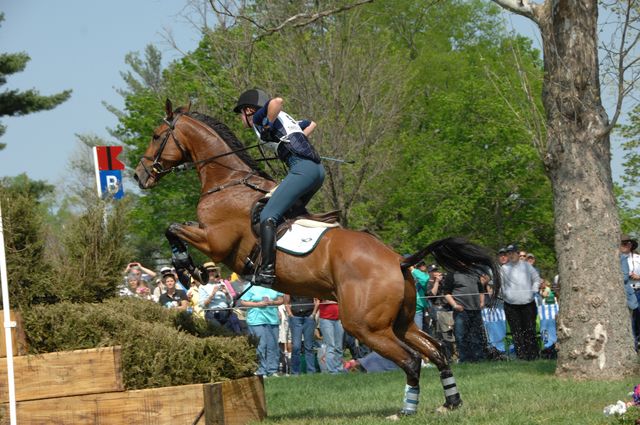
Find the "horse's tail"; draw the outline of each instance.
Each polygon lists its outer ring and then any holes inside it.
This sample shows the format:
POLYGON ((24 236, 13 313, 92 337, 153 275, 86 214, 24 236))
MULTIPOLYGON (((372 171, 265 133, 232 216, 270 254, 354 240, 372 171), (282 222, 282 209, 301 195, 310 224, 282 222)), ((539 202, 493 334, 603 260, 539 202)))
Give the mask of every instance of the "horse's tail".
POLYGON ((493 291, 489 305, 493 305, 501 287, 501 274, 498 265, 491 254, 488 253, 486 249, 463 238, 454 237, 450 237, 433 242, 423 249, 412 255, 404 259, 401 264, 402 270, 405 275, 409 267, 414 265, 424 259, 427 255, 431 254, 439 265, 451 272, 455 272, 479 274, 488 274, 493 282, 493 291))

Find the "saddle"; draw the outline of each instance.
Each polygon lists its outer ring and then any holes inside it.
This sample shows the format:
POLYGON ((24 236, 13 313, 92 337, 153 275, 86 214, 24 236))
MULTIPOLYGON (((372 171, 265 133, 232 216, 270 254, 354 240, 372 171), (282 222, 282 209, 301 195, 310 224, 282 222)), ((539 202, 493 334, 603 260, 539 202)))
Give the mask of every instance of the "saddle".
MULTIPOLYGON (((339 219, 340 210, 337 210, 319 214, 315 214, 309 213, 307 209, 298 202, 297 202, 284 214, 285 220, 278 226, 276 239, 280 239, 286 231, 290 230, 293 224, 296 223, 305 227, 324 227, 328 228, 340 226, 339 219)), ((255 236, 259 238, 260 228, 260 215, 269 199, 268 195, 256 201, 252 208, 251 215, 251 222, 252 230, 255 236)))
MULTIPOLYGON (((278 227, 276 233, 277 249, 293 255, 304 255, 312 251, 325 231, 331 228, 340 227, 338 210, 320 214, 310 214, 302 204, 297 201, 284 215, 285 219, 278 227), (306 232, 296 241, 291 240, 295 238, 290 235, 306 232)), ((245 261, 243 274, 247 275, 254 272, 261 256, 259 240, 260 230, 260 214, 269 199, 269 194, 255 202, 251 211, 251 224, 252 230, 258 241, 245 261)))

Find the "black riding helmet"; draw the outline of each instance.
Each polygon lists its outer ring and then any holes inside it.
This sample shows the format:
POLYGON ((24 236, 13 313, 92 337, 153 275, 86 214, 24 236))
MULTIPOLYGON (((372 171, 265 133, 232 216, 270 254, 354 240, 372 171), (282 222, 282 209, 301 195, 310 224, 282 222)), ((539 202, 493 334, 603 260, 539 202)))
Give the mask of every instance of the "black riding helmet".
POLYGON ((236 105, 233 110, 236 113, 240 113, 242 108, 249 106, 250 107, 255 107, 258 109, 264 106, 270 98, 268 94, 262 90, 255 88, 254 89, 250 89, 242 93, 239 97, 236 105))

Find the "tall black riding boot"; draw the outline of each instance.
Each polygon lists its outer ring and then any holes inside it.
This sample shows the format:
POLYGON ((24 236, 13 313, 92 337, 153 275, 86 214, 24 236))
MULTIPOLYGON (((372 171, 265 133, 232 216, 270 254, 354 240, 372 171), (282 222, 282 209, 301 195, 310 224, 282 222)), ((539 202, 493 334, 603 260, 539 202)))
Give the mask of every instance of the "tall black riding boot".
POLYGON ((272 287, 275 281, 275 268, 276 246, 276 224, 274 219, 270 218, 260 224, 261 251, 262 259, 260 267, 255 277, 254 284, 265 287, 270 288, 272 287))

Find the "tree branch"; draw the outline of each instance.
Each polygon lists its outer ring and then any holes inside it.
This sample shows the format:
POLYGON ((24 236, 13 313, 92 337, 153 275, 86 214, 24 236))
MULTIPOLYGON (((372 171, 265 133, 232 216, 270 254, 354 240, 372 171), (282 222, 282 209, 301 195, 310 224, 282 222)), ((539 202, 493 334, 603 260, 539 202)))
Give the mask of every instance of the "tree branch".
POLYGON ((235 14, 218 0, 208 0, 211 6, 215 12, 222 15, 244 20, 248 22, 263 32, 256 36, 254 42, 262 39, 275 33, 280 31, 289 26, 294 28, 306 26, 322 18, 340 13, 374 1, 375 0, 358 0, 353 3, 348 4, 338 7, 314 13, 299 13, 288 18, 275 27, 267 28, 254 19, 248 16, 240 14, 235 14), (220 4, 222 9, 216 7, 216 3, 220 4))
POLYGON ((230 17, 236 19, 241 19, 246 21, 263 31, 267 31, 269 30, 252 18, 245 15, 234 14, 229 7, 224 4, 219 0, 208 0, 214 12, 220 15, 230 17), (216 7, 216 3, 220 4, 221 9, 216 7))
POLYGON ((605 135, 614 129, 621 113, 624 99, 627 95, 634 87, 637 79, 633 77, 629 83, 625 79, 626 72, 631 69, 632 71, 638 60, 638 57, 628 62, 628 58, 632 53, 636 47, 640 38, 640 33, 637 33, 631 42, 628 42, 629 32, 634 30, 632 23, 636 20, 632 15, 633 11, 636 7, 635 0, 627 0, 625 4, 624 15, 624 20, 622 24, 622 31, 619 42, 619 47, 617 51, 607 51, 613 60, 617 55, 617 62, 615 70, 617 95, 614 114, 608 125, 603 131, 605 135))
POLYGON ((492 0, 496 3, 503 8, 520 15, 526 17, 539 24, 539 13, 540 5, 533 3, 528 0, 492 0))

